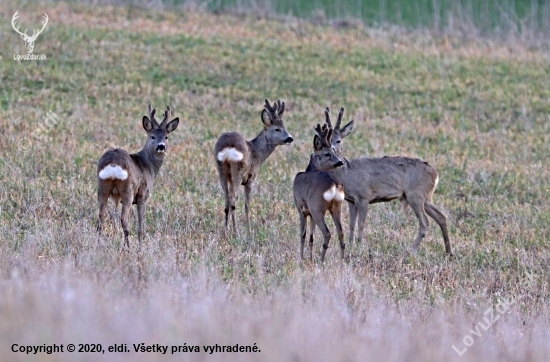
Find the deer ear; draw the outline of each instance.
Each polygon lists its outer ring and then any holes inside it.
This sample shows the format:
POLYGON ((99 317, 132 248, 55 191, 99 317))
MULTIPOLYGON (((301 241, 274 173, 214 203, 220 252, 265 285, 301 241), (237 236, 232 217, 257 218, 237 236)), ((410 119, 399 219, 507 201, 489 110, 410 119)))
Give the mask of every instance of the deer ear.
POLYGON ((350 134, 353 129, 354 125, 354 121, 352 120, 342 128, 341 127, 340 134, 342 138, 344 138, 350 134))
POLYGON ((321 150, 322 146, 321 140, 319 136, 315 134, 313 143, 314 147, 315 152, 316 151, 321 150))
POLYGON ((267 110, 265 109, 264 109, 261 114, 261 119, 265 126, 268 127, 272 124, 270 116, 267 110))
POLYGON ((142 122, 143 127, 146 131, 148 133, 152 131, 154 127, 153 122, 148 118, 150 117, 144 116, 142 122))
POLYGON ((171 133, 173 131, 178 127, 179 122, 179 118, 174 118, 173 120, 169 122, 166 126, 166 131, 167 133, 171 133))

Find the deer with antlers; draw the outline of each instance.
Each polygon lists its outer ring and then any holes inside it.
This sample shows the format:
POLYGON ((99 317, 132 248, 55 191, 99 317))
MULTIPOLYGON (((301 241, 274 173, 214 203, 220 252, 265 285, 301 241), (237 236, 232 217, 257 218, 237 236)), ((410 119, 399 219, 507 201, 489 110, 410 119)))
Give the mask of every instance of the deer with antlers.
POLYGON ((231 132, 223 133, 218 139, 214 148, 214 152, 219 177, 225 197, 225 230, 228 230, 229 219, 231 217, 234 235, 239 235, 235 219, 235 206, 239 185, 244 185, 246 222, 248 233, 250 233, 249 214, 250 195, 254 181, 261 165, 279 145, 290 144, 293 140, 292 136, 287 132, 282 119, 285 108, 285 103, 279 100, 271 105, 268 99, 265 99, 265 105, 261 115, 263 129, 256 138, 248 142, 239 132, 231 132))
POLYGON ((339 237, 341 256, 343 260, 345 247, 343 230, 341 224, 341 207, 344 196, 344 188, 342 183, 331 170, 343 165, 342 160, 336 156, 331 145, 331 141, 333 130, 325 124, 322 129, 319 124, 315 127, 314 146, 314 152, 310 157, 309 163, 305 171, 297 174, 294 179, 293 190, 294 200, 300 216, 300 235, 301 239, 300 250, 300 256, 302 260, 306 236, 307 218, 310 217, 310 236, 309 240, 310 248, 310 260, 312 260, 313 238, 316 224, 320 229, 324 238, 321 254, 321 261, 323 262, 331 238, 331 234, 325 222, 325 216, 328 210, 333 220, 339 237))
POLYGON ((136 204, 138 213, 138 229, 139 251, 141 247, 145 206, 153 187, 153 182, 160 170, 167 152, 168 142, 168 134, 175 130, 179 123, 179 117, 168 121, 171 116, 171 110, 168 105, 160 125, 155 118, 156 110, 148 106, 148 116, 143 116, 142 125, 147 133, 147 140, 142 150, 134 154, 129 154, 121 148, 107 150, 100 159, 97 166, 99 214, 97 229, 101 235, 102 226, 105 210, 110 197, 115 201, 115 210, 120 202, 122 203, 121 222, 124 234, 124 243, 129 249, 129 233, 128 220, 132 204, 136 204))
POLYGON ((47 14, 44 14, 42 24, 42 29, 39 30, 35 29, 33 30, 33 34, 30 36, 26 33, 28 29, 25 29, 25 32, 19 31, 19 26, 16 27, 16 21, 19 17, 18 10, 13 16, 11 23, 13 28, 17 33, 21 35, 26 45, 27 53, 30 54, 33 52, 34 45, 36 40, 38 36, 45 28, 47 24, 49 19, 47 14))
MULTIPOLYGON (((428 216, 434 219, 440 227, 442 232, 446 253, 452 256, 450 243, 445 216, 435 207, 432 201, 433 194, 439 179, 436 170, 426 162, 415 158, 386 156, 382 158, 361 158, 349 160, 343 158, 344 166, 334 171, 344 184, 345 198, 349 205, 350 217, 350 230, 349 243, 353 242, 356 222, 358 225, 358 242, 362 240, 363 230, 369 205, 381 202, 388 202, 395 199, 399 199, 404 207, 410 205, 419 221, 419 232, 413 244, 413 250, 416 251, 424 236, 429 223, 428 216)), ((340 109, 336 124, 332 129, 330 108, 325 109, 326 122, 333 131, 331 142, 337 156, 342 158, 343 148, 342 140, 350 134, 354 125, 353 119, 342 128, 341 124, 344 114, 344 107, 340 109)))

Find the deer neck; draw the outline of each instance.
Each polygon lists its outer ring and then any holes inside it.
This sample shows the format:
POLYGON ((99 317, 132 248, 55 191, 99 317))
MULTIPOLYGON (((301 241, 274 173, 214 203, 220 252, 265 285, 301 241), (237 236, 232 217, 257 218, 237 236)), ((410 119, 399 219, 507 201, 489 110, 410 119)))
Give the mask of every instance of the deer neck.
POLYGON ((318 169, 315 165, 313 161, 313 154, 312 156, 311 154, 309 163, 305 171, 306 172, 310 172, 317 171, 318 169))
POLYGON ((143 166, 145 166, 153 175, 155 177, 157 176, 163 163, 164 157, 160 157, 156 156, 156 152, 154 151, 152 152, 144 148, 136 154, 141 158, 143 162, 143 166))
POLYGON ((347 169, 349 166, 349 162, 346 158, 342 157, 341 158, 341 159, 343 163, 342 169, 347 170, 347 169))
POLYGON ((262 131, 257 137, 252 140, 248 142, 250 148, 255 159, 259 160, 259 164, 263 163, 270 155, 274 150, 276 146, 268 142, 266 138, 266 132, 262 131))

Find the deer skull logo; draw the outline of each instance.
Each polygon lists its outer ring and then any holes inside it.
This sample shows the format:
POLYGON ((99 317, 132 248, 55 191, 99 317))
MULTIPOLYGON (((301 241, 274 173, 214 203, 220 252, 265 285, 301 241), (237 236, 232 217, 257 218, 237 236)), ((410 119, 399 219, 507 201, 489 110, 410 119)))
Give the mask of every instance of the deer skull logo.
POLYGON ((30 54, 33 52, 34 45, 36 40, 38 36, 45 28, 47 24, 49 19, 47 14, 43 15, 42 29, 38 30, 34 29, 32 35, 30 36, 26 33, 28 29, 25 29, 25 32, 19 31, 19 26, 16 27, 16 21, 19 17, 18 11, 12 16, 12 23, 11 21, 12 26, 17 33, 21 35, 26 45, 27 53, 30 54))

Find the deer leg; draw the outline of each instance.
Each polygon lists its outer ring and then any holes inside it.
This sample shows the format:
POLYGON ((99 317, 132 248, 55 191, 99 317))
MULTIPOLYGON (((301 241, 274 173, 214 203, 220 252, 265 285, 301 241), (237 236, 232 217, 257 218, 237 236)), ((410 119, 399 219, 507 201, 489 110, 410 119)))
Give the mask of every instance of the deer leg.
POLYGON ((241 165, 236 163, 231 163, 230 166, 229 196, 229 204, 230 212, 233 228, 234 235, 237 237, 239 236, 238 228, 237 227, 235 217, 235 208, 237 197, 238 187, 240 186, 242 178, 241 175, 241 165))
POLYGON ((141 250, 141 247, 144 228, 143 227, 145 209, 146 207, 145 200, 140 200, 137 202, 138 222, 138 254, 141 250))
POLYGON ((230 193, 229 200, 229 213, 231 218, 233 234, 236 238, 240 235, 239 234, 236 223, 235 216, 236 195, 238 186, 235 182, 231 182, 229 186, 229 195, 230 193))
POLYGON ((315 228, 316 224, 311 215, 310 216, 310 225, 309 234, 310 234, 309 241, 309 249, 310 253, 309 257, 310 261, 313 261, 313 250, 314 236, 315 228))
POLYGON ((230 210, 229 205, 229 201, 227 198, 225 204, 225 210, 224 208, 225 214, 225 232, 227 232, 229 228, 230 210))
POLYGON ((129 230, 128 221, 131 210, 132 202, 132 196, 131 194, 129 195, 124 195, 123 199, 122 200, 121 223, 124 234, 124 243, 129 250, 129 230))
POLYGON ((427 214, 437 222, 441 229, 443 236, 445 248, 447 254, 452 255, 450 243, 447 226, 446 221, 446 217, 429 201, 424 202, 424 207, 427 214))
POLYGON ((412 197, 412 198, 407 195, 407 199, 411 207, 415 213, 418 219, 419 223, 419 232, 417 237, 413 245, 413 251, 416 251, 420 243, 424 237, 427 228, 429 224, 429 221, 427 217, 426 212, 424 208, 424 200, 418 197, 412 197))
POLYGON ((341 251, 341 259, 344 260, 345 249, 344 236, 344 235, 341 223, 341 203, 334 203, 334 201, 329 210, 330 212, 336 228, 339 240, 341 251))
MULTIPOLYGON (((104 220, 105 216, 105 211, 108 204, 109 194, 109 193, 99 191, 98 194, 99 211, 98 216, 97 230, 100 236, 102 232, 102 224, 104 220)), ((99 236, 98 239, 99 241, 99 236)))
POLYGON ((227 174, 228 173, 224 172, 224 166, 222 165, 218 165, 218 172, 221 185, 224 193, 225 201, 225 209, 224 207, 225 214, 225 231, 227 232, 228 227, 229 215, 229 195, 227 174))
POLYGON ((305 215, 300 211, 299 210, 300 226, 300 259, 303 260, 303 256, 305 240, 306 236, 307 220, 305 215))
POLYGON ((325 257, 326 251, 328 247, 330 241, 331 235, 330 231, 327 226, 324 219, 324 213, 320 212, 312 212, 311 216, 312 216, 313 221, 320 229, 322 233, 324 238, 324 242, 322 246, 321 257, 321 262, 323 262, 325 257))
POLYGON ((249 181, 244 185, 245 199, 245 209, 246 221, 248 232, 249 238, 250 236, 250 230, 249 213, 249 209, 250 195, 252 188, 252 183, 253 182, 249 181))
POLYGON ((353 245, 355 233, 355 228, 357 221, 357 217, 358 211, 356 203, 348 202, 350 219, 349 222, 350 231, 349 232, 349 246, 353 245))
POLYGON ((120 196, 116 196, 118 197, 112 197, 114 204, 114 214, 111 215, 111 219, 113 220, 113 224, 118 217, 118 207, 120 203, 120 196))
POLYGON ((367 214, 369 205, 367 200, 361 199, 356 203, 358 218, 358 242, 359 244, 362 240, 363 236, 364 226, 366 219, 367 214))

